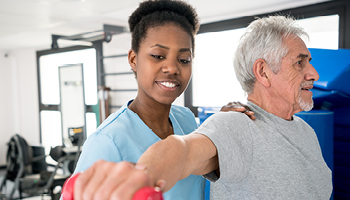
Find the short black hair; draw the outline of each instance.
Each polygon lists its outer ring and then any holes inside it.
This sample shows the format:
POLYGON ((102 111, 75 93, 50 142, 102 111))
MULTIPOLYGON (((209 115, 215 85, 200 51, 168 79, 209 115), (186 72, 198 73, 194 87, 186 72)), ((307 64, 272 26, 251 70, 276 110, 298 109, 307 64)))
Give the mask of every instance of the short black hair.
POLYGON ((151 28, 164 25, 169 23, 173 23, 179 26, 186 32, 191 36, 192 44, 192 50, 194 50, 194 37, 197 32, 199 28, 199 22, 197 14, 194 8, 186 2, 177 0, 146 0, 148 1, 141 2, 139 6, 132 14, 129 18, 128 22, 130 31, 132 34, 132 49, 137 53, 138 53, 141 41, 146 37, 147 29, 151 28))

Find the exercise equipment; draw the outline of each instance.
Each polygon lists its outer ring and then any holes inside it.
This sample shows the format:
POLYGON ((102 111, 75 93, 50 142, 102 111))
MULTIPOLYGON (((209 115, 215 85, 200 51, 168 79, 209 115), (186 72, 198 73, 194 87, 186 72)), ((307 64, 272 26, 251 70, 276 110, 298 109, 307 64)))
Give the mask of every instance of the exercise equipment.
MULTIPOLYGON (((163 200, 162 192, 155 189, 156 188, 148 187, 144 187, 135 193, 133 200, 163 200)), ((68 179, 65 183, 63 187, 62 194, 62 200, 74 200, 74 185, 76 178, 78 178, 80 174, 79 172, 68 179)))
POLYGON ((1 199, 14 199, 15 190, 19 191, 19 198, 22 199, 22 192, 30 196, 49 194, 53 200, 59 199, 60 194, 54 193, 55 186, 63 186, 63 184, 70 175, 60 175, 56 173, 58 169, 64 161, 76 159, 74 154, 65 155, 58 152, 61 148, 51 148, 50 154, 53 159, 57 161, 57 165, 55 165, 53 170, 49 171, 47 169, 48 165, 45 160, 46 156, 43 147, 35 147, 29 146, 25 139, 17 134, 12 136, 8 144, 6 172, 0 186, 0 192, 6 184, 7 180, 11 181, 15 184, 10 190, 8 194, 1 194, 1 199), (56 155, 60 154, 60 156, 56 155))
POLYGON ((135 193, 133 200, 163 200, 162 194, 161 191, 158 191, 154 189, 156 188, 148 187, 144 187, 135 193))
POLYGON ((313 124, 310 124, 314 129, 319 138, 318 132, 324 132, 324 140, 320 139, 320 145, 322 149, 322 153, 334 152, 324 156, 327 164, 331 163, 333 175, 333 191, 334 199, 350 199, 350 147, 350 73, 350 49, 340 49, 336 50, 324 49, 309 49, 313 58, 311 62, 319 74, 319 80, 314 83, 314 88, 312 88, 314 104, 314 110, 319 110, 323 112, 333 112, 333 117, 332 124, 330 124, 330 120, 319 120, 315 118, 313 124), (327 128, 332 127, 332 133, 322 127, 328 123, 327 128), (325 141, 324 146, 322 146, 322 141, 325 141), (329 150, 324 151, 325 147, 329 150))

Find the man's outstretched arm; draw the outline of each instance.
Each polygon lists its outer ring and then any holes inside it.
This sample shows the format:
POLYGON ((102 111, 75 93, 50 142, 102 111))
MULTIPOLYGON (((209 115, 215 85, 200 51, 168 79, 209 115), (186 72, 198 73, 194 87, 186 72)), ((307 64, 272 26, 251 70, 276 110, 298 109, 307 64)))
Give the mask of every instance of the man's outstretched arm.
POLYGON ((159 186, 164 192, 173 187, 177 181, 187 177, 191 174, 204 175, 218 168, 218 161, 216 147, 209 138, 201 134, 193 133, 185 136, 170 136, 166 139, 158 142, 151 146, 140 158, 136 165, 126 162, 117 163, 102 161, 97 162, 86 171, 79 176, 74 187, 74 200, 105 199, 114 199, 131 200, 134 193, 141 188, 145 186, 159 186), (163 181, 166 182, 165 187, 163 181))

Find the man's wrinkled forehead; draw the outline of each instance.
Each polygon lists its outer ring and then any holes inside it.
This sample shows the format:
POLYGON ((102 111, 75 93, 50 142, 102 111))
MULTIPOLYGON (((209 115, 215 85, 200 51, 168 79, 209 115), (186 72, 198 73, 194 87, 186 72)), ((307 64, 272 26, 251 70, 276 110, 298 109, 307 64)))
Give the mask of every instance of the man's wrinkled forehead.
POLYGON ((301 37, 293 35, 289 35, 288 37, 284 37, 283 40, 283 44, 288 50, 285 56, 289 55, 287 54, 292 54, 291 57, 293 59, 302 59, 309 58, 309 61, 311 61, 311 57, 310 53, 307 48, 305 42, 301 37))

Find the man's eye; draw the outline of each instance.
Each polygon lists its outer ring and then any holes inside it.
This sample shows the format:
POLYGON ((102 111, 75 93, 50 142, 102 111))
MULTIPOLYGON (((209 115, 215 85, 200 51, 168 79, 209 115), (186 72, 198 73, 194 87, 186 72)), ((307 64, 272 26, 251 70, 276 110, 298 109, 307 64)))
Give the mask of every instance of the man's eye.
POLYGON ((298 65, 302 64, 302 61, 301 60, 297 62, 298 65))

